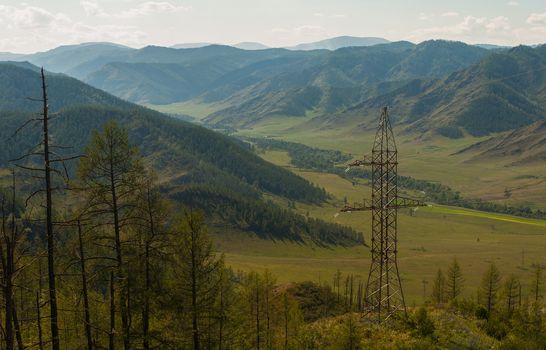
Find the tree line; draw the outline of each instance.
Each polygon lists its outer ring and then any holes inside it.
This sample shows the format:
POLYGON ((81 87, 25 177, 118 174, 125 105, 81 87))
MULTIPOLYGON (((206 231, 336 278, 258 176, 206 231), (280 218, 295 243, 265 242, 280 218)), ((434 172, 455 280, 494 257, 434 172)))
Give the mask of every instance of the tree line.
MULTIPOLYGON (((57 143, 52 135, 46 82, 43 69, 41 73, 42 90, 40 114, 20 126, 15 134, 30 132, 40 141, 14 160, 10 184, 3 184, 0 194, 1 231, 0 248, 2 292, 1 343, 4 349, 48 348, 56 349, 151 349, 155 348, 188 349, 232 349, 287 348, 297 339, 295 328, 300 318, 299 309, 292 294, 279 290, 274 278, 267 270, 263 274, 234 272, 224 264, 223 257, 216 253, 207 232, 204 213, 196 204, 198 191, 187 191, 189 206, 183 207, 168 199, 161 190, 159 177, 147 167, 137 147, 130 143, 127 130, 112 121, 106 123, 101 131, 94 131, 82 155, 66 155, 71 146, 57 143), (75 167, 76 178, 71 178, 69 167, 75 167)), ((362 242, 362 237, 351 229, 294 214, 270 204, 259 206, 254 202, 233 209, 246 224, 260 232, 273 229, 291 239, 305 235, 317 243, 362 242)), ((201 206, 218 202, 212 200, 201 206)))
MULTIPOLYGON (((325 150, 311 147, 296 143, 270 139, 251 138, 250 141, 260 148, 265 149, 287 150, 291 158, 291 164, 296 167, 335 174, 354 182, 360 179, 371 180, 372 174, 370 170, 359 168, 347 172, 344 163, 353 157, 337 150, 325 150)), ((511 205, 501 204, 475 199, 464 198, 461 194, 448 186, 440 183, 399 175, 397 179, 399 186, 405 189, 421 192, 425 200, 441 204, 457 206, 476 210, 540 219, 546 219, 546 211, 539 209, 534 209, 525 205, 511 205)), ((509 197, 509 190, 504 194, 509 197)))

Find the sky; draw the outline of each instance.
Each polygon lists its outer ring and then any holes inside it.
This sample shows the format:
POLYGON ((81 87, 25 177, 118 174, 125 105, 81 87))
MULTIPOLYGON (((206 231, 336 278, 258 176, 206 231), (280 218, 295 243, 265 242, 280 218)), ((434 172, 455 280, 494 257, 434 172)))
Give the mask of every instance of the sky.
POLYGON ((342 35, 382 37, 392 41, 407 40, 417 43, 429 39, 458 40, 473 44, 486 43, 505 45, 546 43, 546 0, 454 0, 450 1, 432 0, 413 1, 401 0, 140 0, 28 0, 24 2, 11 0, 0 0, 0 52, 28 53, 47 50, 62 45, 101 41, 113 42, 137 48, 149 45, 169 46, 174 44, 203 42, 229 44, 247 41, 259 42, 272 47, 283 47, 342 35))

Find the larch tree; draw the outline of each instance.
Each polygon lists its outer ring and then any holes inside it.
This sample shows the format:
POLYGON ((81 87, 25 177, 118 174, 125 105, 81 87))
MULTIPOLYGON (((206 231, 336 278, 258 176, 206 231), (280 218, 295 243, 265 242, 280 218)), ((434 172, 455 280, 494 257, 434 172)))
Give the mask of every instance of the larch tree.
POLYGON ((454 258, 452 262, 449 266, 447 272, 446 284, 447 298, 449 300, 453 300, 457 298, 461 294, 464 280, 462 274, 460 266, 457 260, 454 258))
MULTIPOLYGON (((106 229, 110 228, 111 234, 104 238, 113 246, 115 263, 113 285, 117 298, 112 298, 111 323, 110 337, 113 338, 118 333, 115 329, 115 303, 117 302, 121 314, 123 343, 126 350, 130 349, 130 337, 127 304, 127 280, 124 272, 123 249, 123 230, 129 225, 134 224, 134 218, 130 215, 134 208, 136 190, 140 184, 141 177, 144 171, 137 148, 130 144, 127 131, 118 126, 115 122, 111 121, 106 123, 102 132, 93 132, 91 139, 85 150, 85 155, 80 161, 78 172, 82 187, 86 194, 85 214, 103 223, 106 229)), ((110 344, 116 344, 112 340, 110 344)))
POLYGON ((532 285, 532 297, 535 303, 539 303, 542 297, 542 291, 543 277, 542 268, 540 264, 537 264, 535 268, 532 285))
POLYGON ((16 284, 15 278, 19 271, 18 263, 24 231, 19 227, 20 215, 17 204, 15 181, 15 174, 13 171, 13 179, 12 183, 11 194, 6 191, 0 191, 0 215, 1 219, 0 252, 0 256, 2 271, 3 308, 5 312, 4 318, 3 335, 5 342, 6 349, 13 350, 15 343, 15 339, 17 339, 18 348, 23 349, 22 337, 18 317, 17 307, 14 298, 14 288, 16 284))
POLYGON ((521 284, 518 278, 514 275, 509 275, 506 279, 504 283, 504 289, 503 293, 506 304, 506 310, 508 314, 512 314, 520 298, 521 284))
POLYGON ((153 291, 153 271, 158 269, 159 261, 163 259, 166 253, 164 248, 168 243, 168 234, 167 223, 170 212, 170 203, 164 198, 156 184, 156 179, 154 174, 150 174, 144 180, 138 190, 138 194, 136 210, 136 215, 139 219, 138 223, 139 245, 140 250, 137 257, 141 264, 142 286, 139 300, 142 308, 142 346, 144 350, 149 350, 151 347, 150 327, 151 309, 151 298, 153 291))
POLYGON ((489 315, 493 310, 498 300, 498 292, 500 287, 501 277, 500 273, 498 269, 493 262, 488 268, 484 274, 482 280, 479 293, 481 303, 483 303, 489 315))
POLYGON ((433 283, 432 294, 432 299, 435 303, 439 304, 445 302, 446 300, 446 280, 444 275, 441 269, 438 269, 436 276, 433 283))
POLYGON ((174 285, 174 302, 178 302, 183 310, 186 310, 189 316, 192 350, 203 349, 202 342, 208 334, 203 329, 210 316, 214 313, 220 282, 221 271, 224 262, 213 251, 212 242, 208 236, 203 214, 191 209, 185 209, 176 221, 173 228, 173 238, 172 251, 173 261, 172 268, 177 280, 174 285))

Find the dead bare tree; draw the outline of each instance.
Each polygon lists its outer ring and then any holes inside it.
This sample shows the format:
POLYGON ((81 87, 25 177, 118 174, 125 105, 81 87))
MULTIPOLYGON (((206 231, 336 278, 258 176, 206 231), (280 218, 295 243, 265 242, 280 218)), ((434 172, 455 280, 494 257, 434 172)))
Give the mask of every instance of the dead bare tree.
POLYGON ((93 350, 93 344, 91 328, 90 311, 89 304, 88 289, 87 276, 85 254, 83 245, 82 232, 82 225, 80 220, 77 221, 78 231, 78 237, 79 245, 78 250, 81 270, 82 286, 83 299, 84 311, 84 315, 85 331, 87 343, 87 350, 93 350))
POLYGON ((18 158, 11 160, 19 168, 30 171, 33 175, 31 177, 44 181, 43 185, 27 197, 26 204, 36 195, 45 193, 45 225, 47 248, 48 289, 49 295, 50 317, 51 344, 53 350, 60 350, 60 341, 58 319, 57 292, 55 266, 56 253, 53 214, 53 201, 52 197, 53 191, 62 189, 67 187, 54 187, 52 183, 52 174, 59 174, 66 184, 68 180, 68 172, 65 165, 65 161, 78 158, 79 156, 63 158, 53 151, 54 148, 69 148, 61 145, 52 145, 50 142, 50 123, 51 119, 49 111, 49 106, 47 86, 43 67, 40 72, 41 84, 41 98, 28 98, 32 101, 40 102, 43 108, 36 118, 32 118, 28 120, 16 130, 14 136, 30 125, 41 125, 42 131, 41 141, 30 150, 18 158), (18 163, 38 156, 43 164, 42 167, 18 163), (64 172, 62 172, 53 166, 56 162, 62 165, 64 172))

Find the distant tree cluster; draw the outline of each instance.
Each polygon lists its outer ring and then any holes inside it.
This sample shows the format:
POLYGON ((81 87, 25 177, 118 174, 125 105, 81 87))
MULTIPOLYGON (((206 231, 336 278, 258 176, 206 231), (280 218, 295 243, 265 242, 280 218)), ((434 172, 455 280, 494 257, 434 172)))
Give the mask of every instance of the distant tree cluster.
POLYGON ((291 158, 291 164, 298 168, 315 170, 322 172, 331 172, 335 171, 337 165, 344 163, 351 159, 351 156, 336 150, 326 150, 307 146, 302 144, 272 139, 256 138, 252 138, 248 140, 264 150, 272 149, 283 150, 288 152, 291 158))
POLYGON ((309 241, 319 245, 334 245, 351 246, 364 243, 364 239, 362 234, 349 227, 310 217, 300 215, 289 209, 284 209, 270 201, 266 202, 248 199, 233 192, 226 191, 219 188, 203 185, 189 187, 177 193, 172 195, 173 199, 189 204, 206 212, 211 219, 218 217, 230 223, 236 228, 253 232, 263 238, 304 242, 309 241))

